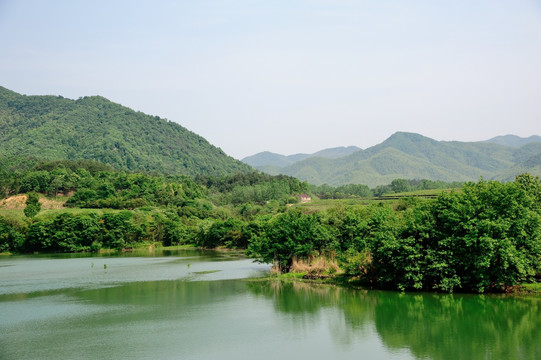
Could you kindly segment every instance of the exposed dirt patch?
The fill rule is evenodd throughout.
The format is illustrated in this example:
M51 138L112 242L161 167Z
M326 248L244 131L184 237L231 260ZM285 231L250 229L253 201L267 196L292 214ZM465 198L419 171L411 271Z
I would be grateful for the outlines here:
M40 198L40 200L39 200L42 205L42 209L46 210L49 209L60 209L64 208L64 205L65 201L45 198Z
M26 205L27 195L15 195L0 201L0 208L17 210L24 209ZM40 197L39 201L41 204L43 210L54 209L60 209L64 208L64 200L57 200Z
M24 209L27 196L25 195L15 195L17 196L12 196L7 198L0 201L0 207L6 209Z

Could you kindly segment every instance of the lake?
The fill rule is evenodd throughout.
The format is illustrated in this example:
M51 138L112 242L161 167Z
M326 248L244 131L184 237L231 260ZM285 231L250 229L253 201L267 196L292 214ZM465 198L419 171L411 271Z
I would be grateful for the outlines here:
M0 359L330 359L541 359L541 302L538 296L524 296L412 293L352 289L295 282L267 281L269 265L254 263L239 253L192 250L156 250L110 255L93 256L83 254L16 256L0 256Z

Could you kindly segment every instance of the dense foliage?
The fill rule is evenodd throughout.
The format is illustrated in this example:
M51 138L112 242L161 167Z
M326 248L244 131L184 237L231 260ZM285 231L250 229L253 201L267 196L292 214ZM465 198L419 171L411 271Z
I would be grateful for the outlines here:
M513 183L486 182L468 183L461 192L442 193L435 201L412 200L404 210L398 211L382 204L363 209L351 209L328 212L326 217L318 217L316 222L312 214L283 214L270 221L266 232L249 244L249 253L264 261L272 260L287 270L293 258L302 258L333 251L338 254L344 269L351 275L361 277L379 286L404 289L430 289L451 292L456 290L482 292L516 284L523 281L532 281L541 270L541 186L539 179L526 175L520 175Z
M206 187L215 195L217 201L222 204L232 204L236 205L248 203L262 205L272 200L276 200L283 204L296 202L297 198L292 195L304 193L309 191L309 186L307 182L302 182L295 178L283 175L273 176L257 172L250 172L248 173L238 173L234 175L217 178L218 177L202 176L196 177L196 182Z
M245 219L285 210L285 204L296 201L296 191L307 189L307 184L285 176L271 176L253 172L218 178L207 176L198 176L197 183L188 176L169 176L118 171L91 160L41 162L32 160L25 164L10 158L4 158L0 163L2 190L0 198L20 194L27 194L24 212L33 221L2 222L1 251L95 251L101 248L119 248L132 247L138 244L159 242L165 245L190 243L205 247L225 246L246 249L248 240L257 227L252 224L246 226ZM39 214L38 193L59 201L74 210L53 215ZM96 209L83 212L79 209ZM258 192L249 192L254 187ZM242 201L237 199L242 194Z
M158 171L165 174L182 175L206 174L219 176L252 170L249 166L228 156L220 149L213 146L204 139L174 122L137 112L98 96L86 97L75 100L52 96L24 96L0 87L0 155L9 156L28 156L51 160L70 160L93 159L112 166L117 169L147 171Z
M260 261L273 263L282 271L289 271L296 259L335 258L345 274L375 286L402 289L482 292L533 280L541 271L541 184L539 179L526 174L509 183L482 180L476 183L468 183L458 191L442 192L435 198L403 198L395 203L372 201L370 205L342 206L316 211L293 206L297 195L311 190L307 183L285 176L271 176L259 173L246 173L223 177L200 176L196 178L116 171L92 161L29 162L25 165L12 161L0 162L2 196L26 194L26 217L0 218L0 252L54 252L97 251L103 248L121 249L158 243L163 245L190 244L208 248L220 247L245 248L249 255ZM64 203L73 208L35 212L39 196ZM397 179L388 186L398 192L417 185L426 187L442 185L434 182L415 182ZM361 185L339 187L334 194L362 197L367 195L367 188Z

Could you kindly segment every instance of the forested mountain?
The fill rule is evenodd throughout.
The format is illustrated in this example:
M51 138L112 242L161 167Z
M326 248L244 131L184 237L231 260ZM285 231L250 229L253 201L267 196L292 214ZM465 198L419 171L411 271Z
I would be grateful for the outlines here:
M362 149L354 146L350 146L348 147L338 147L321 150L312 154L306 154L300 153L287 156L266 151L242 159L243 162L254 167L264 167L268 170L274 167L278 168L288 166L311 157L319 157L329 159L334 159L349 155Z
M527 144L535 142L541 142L541 136L534 135L526 138L524 138L514 135L507 135L503 136L498 136L485 141L488 142L511 147L520 147Z
M0 86L0 155L32 157L48 160L63 160L94 159L118 169L137 171L155 171L167 174L181 174L190 175L203 174L219 176L252 170L249 166L230 157L200 136L173 122L154 116L147 115L112 102L100 96L83 97L76 100L67 99L60 96L24 96Z
M440 180L447 181L476 181L481 177L488 179L512 180L514 176L526 171L536 175L541 175L541 167L538 163L541 156L541 142L531 142L518 148L496 144L491 142L478 142L438 141L413 133L397 132L382 143L364 150L357 151L347 156L334 159L327 159L320 157L313 157L298 161L290 165L274 169L273 173L280 173L296 177L317 185L326 183L334 186L351 183L365 184L371 187L390 183L395 178ZM254 166L262 171L269 170L263 166Z

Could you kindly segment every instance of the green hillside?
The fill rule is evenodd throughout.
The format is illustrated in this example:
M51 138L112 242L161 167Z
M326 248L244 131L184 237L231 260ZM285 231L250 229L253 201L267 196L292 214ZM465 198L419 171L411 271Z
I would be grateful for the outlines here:
M266 151L250 156L246 157L241 161L251 166L256 167L262 171L274 171L273 167L285 167L309 158L318 157L329 159L334 159L346 156L362 149L354 146L350 146L348 147L338 147L321 150L312 154L305 154L301 153L297 154L289 155L288 156Z
M324 149L310 155L312 157L321 157L330 159L334 159L350 155L351 154L360 150L362 150L361 149L355 146L350 146L346 147L339 147Z
M413 133L397 132L382 143L367 149L357 151L350 155L334 159L327 159L319 157L313 157L279 168L272 168L273 172L293 176L317 185L326 184L337 186L350 183L365 184L371 187L387 184L396 178L442 180L447 181L475 181L482 177L486 179L511 179L523 172L529 172L535 175L541 175L540 166L535 162L541 153L541 142L529 143L519 148L510 147L487 142L450 142L438 141ZM261 165L260 169L265 172L265 167Z
M265 166L284 167L293 164L296 160L291 159L287 156L266 151L242 159L243 162L251 166L257 167L261 166ZM300 159L299 160L304 159L304 157Z
M515 165L509 168L495 176L495 180L504 181L511 181L515 178L516 174L525 173L535 174L537 175L541 174L541 149L539 152L529 157Z
M218 176L252 170L249 166L230 157L201 137L178 124L158 117L144 114L112 102L100 96L84 97L77 100L66 99L60 96L24 96L0 86L0 155L34 157L49 160L61 160L94 159L118 169L144 171L155 171L168 174L184 174L188 175L205 174Z
M534 142L541 142L541 137L537 135L534 135L527 138L523 138L515 135L507 135L503 136L498 136L485 141L488 142L497 144L512 147L520 147L527 144Z

